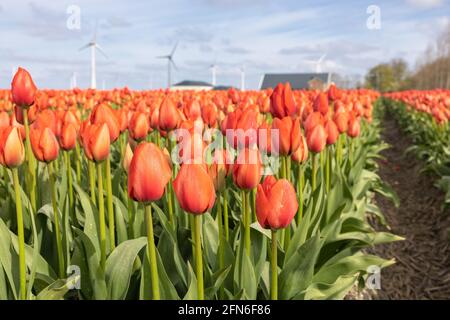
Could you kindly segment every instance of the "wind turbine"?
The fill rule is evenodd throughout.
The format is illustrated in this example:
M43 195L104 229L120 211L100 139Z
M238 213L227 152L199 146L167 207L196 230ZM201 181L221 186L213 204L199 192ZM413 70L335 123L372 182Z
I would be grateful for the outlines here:
M322 55L316 63L316 73L321 73L322 71L321 65L326 56L326 53Z
M73 89L77 87L77 73L75 72L73 72L71 77L70 80L70 88Z
M212 85L215 86L216 86L216 78L217 66L215 63L211 65L210 66L212 78Z
M96 89L96 49L107 58L109 58L108 57L101 47L98 45L97 40L97 24L96 24L94 33L93 38L89 43L79 49L79 51L81 51L87 48L90 48L91 52L91 87L92 89Z
M177 47L178 43L177 41L169 55L158 56L155 58L162 59L167 59L168 67L167 72L168 70L168 88L172 87L171 86L171 66L173 65L176 70L178 69L175 63L174 64L173 56Z
M245 65L243 65L238 69L240 70L241 80L241 91L245 91Z

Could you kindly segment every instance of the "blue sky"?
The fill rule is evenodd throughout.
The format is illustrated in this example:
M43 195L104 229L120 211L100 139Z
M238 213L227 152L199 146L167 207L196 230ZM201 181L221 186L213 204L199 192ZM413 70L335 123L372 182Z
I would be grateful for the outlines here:
M239 66L244 65L246 70L246 83L248 88L257 88L264 72L314 72L318 58L326 53L321 70L361 76L374 64L396 57L404 57L413 67L416 60L425 49L449 23L450 5L448 0L400 0L396 1L376 0L327 1L275 0L136 0L121 1L101 0L27 0L1 0L0 5L0 88L10 87L12 68L22 66L30 70L39 88L68 88L73 71L78 74L78 86L89 87L89 50L79 51L80 47L90 41L98 20L98 42L107 53L109 59L97 54L97 85L100 89L104 81L106 88L128 86L134 89L154 88L166 85L166 63L154 56L167 54L178 40L179 45L174 57L178 70L174 72L174 81L189 79L211 81L211 72L208 68L215 60L218 66L217 83L240 86ZM369 5L377 5L381 11L381 30L370 30L365 26L369 15L366 11ZM81 29L71 31L66 25L69 15L66 11L71 4L81 9Z

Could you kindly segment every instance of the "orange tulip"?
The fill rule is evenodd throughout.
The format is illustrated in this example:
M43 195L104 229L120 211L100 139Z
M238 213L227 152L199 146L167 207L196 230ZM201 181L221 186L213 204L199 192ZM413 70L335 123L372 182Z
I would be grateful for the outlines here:
M150 127L148 118L146 114L142 112L135 112L131 118L128 127L130 137L137 141L139 141L144 140L147 136Z
M25 156L25 152L19 130L15 127L9 126L7 127L0 128L0 164L9 168L14 168L19 166L23 163Z
M330 120L328 120L325 125L325 130L327 134L327 139L326 141L327 145L331 145L335 143L337 140L339 136L339 131L334 121Z
M269 125L265 120L258 129L258 146L259 150L268 154L271 154L272 150L272 132L271 125Z
M135 150L128 169L128 193L130 198L136 201L143 202L147 202L159 200L163 196L165 188L170 179L172 174L171 169L166 157L161 149L153 143L144 142L139 144Z
M340 133L343 133L347 131L348 127L348 114L345 112L338 112L340 113L336 113L333 120L334 120Z
M12 99L15 104L23 108L27 108L33 104L35 99L37 89L34 83L30 74L23 68L19 67L12 81L11 86Z
M299 147L301 135L300 122L299 118L294 120L290 117L285 117L281 119L277 118L276 117L273 121L271 130L278 130L278 139L273 139L271 147L276 149L280 155L289 155L295 151Z
M272 93L271 98L271 106L270 111L274 117L281 118L288 116L294 116L297 112L297 108L291 88L289 81L284 85L280 82Z
M257 118L257 111L252 108L248 108L244 110L240 109L235 110L227 115L223 122L223 129L222 131L226 136L228 143L236 149L240 148L249 147L253 145L257 142L257 131L258 127Z
M86 155L89 160L96 162L101 162L105 160L109 155L110 149L110 135L107 124L103 123L104 124L87 124L84 128L82 132L82 144Z
M110 137L110 144L116 141L120 134L120 129L118 120L113 110L107 105L102 103L96 106L92 111L90 118L90 122L93 124L101 124L105 123L108 129Z
M261 178L262 164L261 157L258 149L250 149L246 148L241 150L239 154L233 167L233 181L239 188L248 190L253 189L257 186Z
M307 144L310 151L313 152L318 153L322 151L325 147L327 138L327 134L322 124L318 124L312 129L307 134Z
M216 191L220 192L224 190L226 182L226 178L230 171L232 160L231 156L227 150L222 150L216 149L214 153L213 159L212 163L208 169L209 174L213 182Z
M256 215L259 223L263 228L275 230L287 227L291 222L297 212L298 206L296 193L292 185L285 179L276 180L274 176L268 176L264 179L263 183L258 185L256 196Z
M347 132L348 136L353 138L359 136L360 132L360 123L359 119L353 116L351 116L349 120L348 128Z
M3 111L1 111L0 114L0 129L9 126L10 122L10 118L7 112Z
M33 153L38 161L49 163L57 158L59 153L59 145L55 135L53 131L49 128L31 128L30 133L30 140Z
M323 115L326 115L329 111L328 97L327 96L325 93L322 92L318 94L314 102L314 103L313 107L314 111L319 112Z
M77 139L77 131L75 125L72 123L68 123L62 127L60 138L60 145L62 149L67 151L75 148Z
M199 164L183 164L176 178L173 183L174 192L182 209L189 213L196 214L203 214L213 207L215 200L215 190L213 182L208 173L205 165Z
M298 163L303 163L307 160L308 156L308 149L307 144L305 138L302 133L299 146L296 151L292 154L292 160Z
M328 92L328 100L331 101L335 101L341 97L341 92L337 89L336 85L332 84L329 88L327 94Z
M127 143L127 144L123 160L122 165L125 172L129 172L129 166L130 166L133 155L133 151L129 143Z
M170 97L166 97L163 101L159 109L159 129L166 131L170 131L176 129L180 124L182 119L178 110L174 103Z

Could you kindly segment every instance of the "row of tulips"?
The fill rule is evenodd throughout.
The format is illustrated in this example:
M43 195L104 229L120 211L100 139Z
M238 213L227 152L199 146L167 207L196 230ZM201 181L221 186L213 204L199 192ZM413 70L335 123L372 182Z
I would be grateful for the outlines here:
M0 91L0 161L2 165L0 232L0 299L295 299L343 298L352 287L366 277L370 266L385 267L394 262L363 253L363 247L401 239L389 233L375 231L367 222L368 213L384 220L378 208L371 201L374 192L389 194L389 189L377 176L375 159L385 146L379 139L378 120L372 116L378 93L366 90L340 90L333 86L326 92L292 90L288 83L263 91L210 91L206 92L132 91L126 88L107 91L83 90L37 90L29 73L20 67L12 82L11 90Z
M433 172L439 179L436 184L446 193L444 204L444 208L450 204L450 151L449 147L450 135L450 90L440 90L418 91L413 90L388 94L383 101L387 111L394 117L401 128L412 140L412 146L407 150L413 152L422 160L426 163L425 170Z

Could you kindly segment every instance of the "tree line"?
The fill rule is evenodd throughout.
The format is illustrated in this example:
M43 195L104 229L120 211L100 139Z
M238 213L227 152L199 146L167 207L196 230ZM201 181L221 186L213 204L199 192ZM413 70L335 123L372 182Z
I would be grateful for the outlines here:
M439 34L435 42L430 44L422 55L418 60L415 67L410 70L406 61L401 58L394 59L389 62L379 64L371 68L365 76L365 86L369 88L378 90L384 92L412 89L419 89L424 90L437 88L446 89L450 89L450 24L446 30Z

